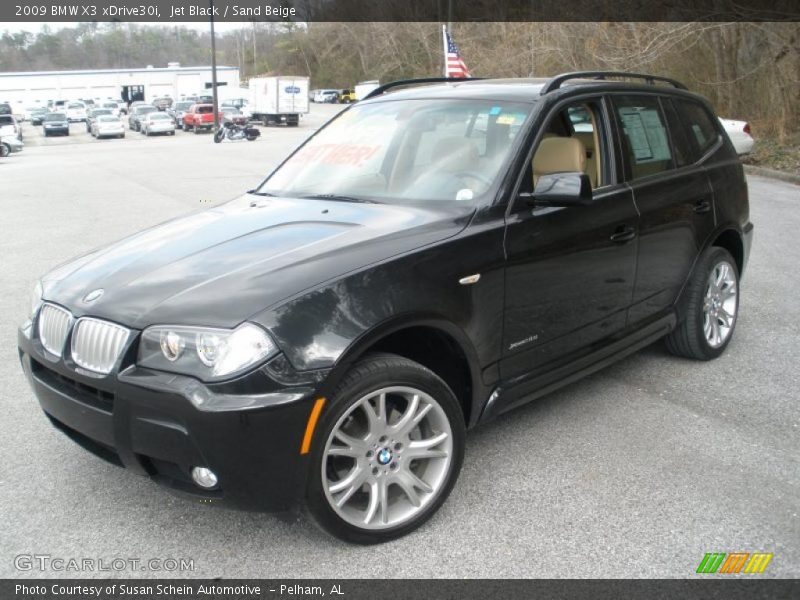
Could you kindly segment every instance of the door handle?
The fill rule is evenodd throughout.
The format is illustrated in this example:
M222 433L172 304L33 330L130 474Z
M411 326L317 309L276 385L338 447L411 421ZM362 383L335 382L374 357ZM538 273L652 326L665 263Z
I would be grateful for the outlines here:
M615 243L625 243L634 239L637 233L635 228L630 226L620 226L615 232L615 233L611 235L610 240Z
M694 212L698 214L702 214L710 212L711 206L710 202L704 199L700 199L695 203L693 208Z

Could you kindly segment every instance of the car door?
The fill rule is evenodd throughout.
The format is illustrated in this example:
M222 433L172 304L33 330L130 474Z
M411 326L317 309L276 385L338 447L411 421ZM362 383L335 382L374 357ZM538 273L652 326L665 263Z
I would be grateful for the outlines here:
M562 105L553 110L540 138L551 136L577 137L595 131L594 162L599 160L602 167L589 205L564 207L531 207L521 198L516 198L508 216L505 242L506 254L505 307L501 377L505 380L519 381L535 375L554 361L566 362L574 354L623 329L633 290L635 273L637 213L630 190L618 174L606 102L599 97L581 101L576 105L589 108L592 112L592 126L563 123L563 115L571 114L574 105ZM522 191L528 175L523 175Z
M671 309L691 269L703 240L714 228L713 196L707 175L702 165L692 161L676 116L668 100L655 94L626 94L612 96L613 114L619 129L624 172L640 215L636 283L628 319L631 325L652 318Z

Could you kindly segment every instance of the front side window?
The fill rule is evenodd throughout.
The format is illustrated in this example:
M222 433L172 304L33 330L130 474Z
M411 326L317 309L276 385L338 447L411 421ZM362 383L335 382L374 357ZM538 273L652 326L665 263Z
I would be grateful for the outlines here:
M673 159L664 118L658 97L652 96L621 96L614 98L615 113L622 132L624 154L626 155L631 179L637 179L669 170L673 168Z
M480 100L424 100L389 101L358 105L343 113L313 137L270 176L259 191L283 196L298 197L329 195L392 203L440 201L471 203L494 185L511 153L516 139L534 104Z

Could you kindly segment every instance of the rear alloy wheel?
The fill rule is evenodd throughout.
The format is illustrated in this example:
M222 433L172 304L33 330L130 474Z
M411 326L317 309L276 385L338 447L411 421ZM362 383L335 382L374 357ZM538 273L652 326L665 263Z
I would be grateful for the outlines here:
M685 306L679 325L666 339L666 344L669 351L676 355L703 360L713 359L722 354L732 337L738 315L739 299L739 275L735 260L728 251L720 247L711 247L703 253L687 286Z
M375 355L359 363L353 368L335 393L315 448L309 488L308 507L313 517L325 530L346 541L365 544L379 543L399 537L417 528L435 513L448 496L458 476L463 458L465 430L461 410L451 390L437 375L417 363L395 355Z

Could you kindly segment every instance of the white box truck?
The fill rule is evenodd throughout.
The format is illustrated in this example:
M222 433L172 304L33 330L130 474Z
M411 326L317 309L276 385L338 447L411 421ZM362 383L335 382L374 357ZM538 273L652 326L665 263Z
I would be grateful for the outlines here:
M377 80L368 81L360 82L354 88L357 101L363 100L367 95L380 86L380 82Z
M276 76L272 77L253 78L249 80L249 91L250 95L248 107L251 113L251 119L261 122L265 125L285 123L289 126L298 126L300 115L309 112L309 77Z

